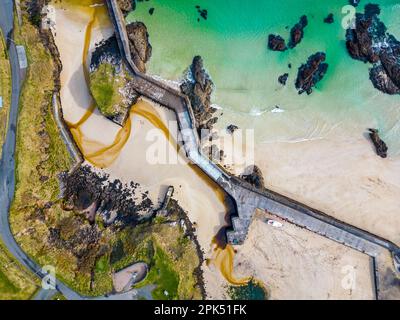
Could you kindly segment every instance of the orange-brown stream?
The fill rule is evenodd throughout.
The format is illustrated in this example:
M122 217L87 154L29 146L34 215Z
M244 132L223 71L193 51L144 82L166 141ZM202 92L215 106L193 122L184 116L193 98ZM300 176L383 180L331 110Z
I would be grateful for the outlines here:
M130 115L124 125L118 132L112 144L108 145L86 138L82 132L81 127L91 116L96 109L96 106L93 100L88 107L86 112L78 122L74 123L67 122L74 139L82 153L85 159L96 167L105 168L111 165L117 158L131 135L132 117L136 115L145 118L157 128L161 130L167 138L176 148L179 153L179 148L176 142L172 140L169 130L161 120L155 109L149 104L141 100L133 106L131 110ZM212 258L209 262L214 264L229 283L236 285L245 285L251 279L247 278L238 279L234 276L234 259L235 251L231 245L227 245L223 248L214 241L214 250ZM90 88L90 83L89 70L87 65L87 61L93 26L100 21L107 18L107 13L104 6L88 7L91 17L85 32L85 39L82 57L82 64L84 68L84 74L87 87ZM208 183L215 191L219 199L224 202L226 196L219 186L210 179L195 165L189 164L199 177ZM100 1L87 0L83 2L74 0L69 0L68 3L88 6L99 2Z
M248 277L246 278L236 278L234 272L234 260L235 252L232 246L228 244L225 248L221 248L217 246L215 247L212 258L207 262L213 264L219 269L221 273L224 277L230 284L239 286L240 285L245 285L252 279Z
M96 109L96 106L92 98L92 100L83 117L76 123L67 123L74 138L85 159L92 164L98 167L103 168L107 167L113 163L129 138L131 131L131 120L128 118L123 128L119 130L112 144L108 145L86 138L82 132L81 127L90 117ZM88 56L92 33L93 26L100 21L107 17L107 12L105 6L95 6L87 9L91 15L90 20L86 28L84 46L82 56L82 63L84 71L85 80L89 89L90 85L89 69L87 64ZM95 1L85 1L87 5L95 4ZM70 1L71 5L77 1Z

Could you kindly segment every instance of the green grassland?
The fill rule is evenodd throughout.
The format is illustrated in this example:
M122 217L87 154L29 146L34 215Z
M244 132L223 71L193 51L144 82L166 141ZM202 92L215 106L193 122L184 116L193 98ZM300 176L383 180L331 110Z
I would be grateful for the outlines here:
M0 241L0 300L20 300L27 299L31 298L39 287L39 281L36 277L15 261L5 248L3 244Z
M6 47L1 30L0 33L0 95L3 100L3 108L0 109L0 155L1 157L3 142L4 144L10 106L11 96L11 73L10 66L8 58L8 54L6 50Z
M69 170L72 164L70 157L60 135L52 113L52 96L55 89L54 75L55 63L49 51L42 43L39 32L28 19L26 8L26 1L21 1L23 16L23 23L21 27L16 26L14 34L16 43L25 45L29 66L21 95L17 133L16 156L16 183L15 198L10 211L10 222L13 233L18 243L38 264L55 266L57 277L70 287L83 295L96 296L108 293L112 290L112 272L131 263L142 260L149 264L150 271L144 283L153 283L157 285L153 296L172 299L181 298L188 299L201 297L194 271L200 263L193 242L183 237L183 232L179 226L172 226L162 221L151 222L119 232L106 228L98 220L95 226L101 235L96 245L88 245L84 259L80 259L72 253L72 249L50 243L51 230L59 229L62 240L68 243L68 239L79 234L80 228L87 227L88 223L77 212L64 210L64 200L59 198L59 184L57 176L60 172ZM15 292L20 285L11 281L11 277L2 270L0 279L9 292ZM122 243L123 253L119 259L115 259L112 250L116 243ZM104 105L114 105L115 98L102 97ZM168 291L168 297L164 296L164 291Z
M126 85L126 75L124 71L121 71L118 75L115 66L103 61L95 71L90 74L90 89L97 106L101 113L107 117L114 117L118 114L124 111L125 106L120 91Z
M145 279L135 287L142 287L146 285L155 284L156 288L152 293L154 299L201 299L201 292L196 280L195 271L200 263L194 243L185 236L183 231L180 226L169 222L151 223L138 226L131 230L125 231L121 236L118 243L115 244L111 257L111 264L114 269L118 270L128 265L138 261L142 261L147 263L149 267L149 273ZM172 216L171 221L178 222Z
M49 229L67 214L61 207L61 202L58 198L59 188L57 174L64 170L68 170L72 162L62 141L52 114L52 96L54 88L53 72L54 62L49 52L42 44L38 31L29 21L24 10L23 23L21 27L16 26L14 32L15 42L25 46L29 65L25 82L22 90L17 128L16 159L16 183L15 198L10 211L10 221L12 229L17 241L28 254L41 265L52 265L56 266L58 274L62 275L68 284L73 285L75 281L76 260L67 252L48 247L47 240Z

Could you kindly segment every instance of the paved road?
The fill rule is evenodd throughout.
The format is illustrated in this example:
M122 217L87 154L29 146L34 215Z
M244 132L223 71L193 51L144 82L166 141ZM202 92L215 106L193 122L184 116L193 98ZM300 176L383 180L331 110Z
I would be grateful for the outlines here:
M32 260L20 247L15 240L11 231L9 221L9 210L14 197L15 187L15 161L16 131L18 115L19 98L24 77L25 72L20 69L15 43L10 38L7 42L9 47L9 58L11 66L12 78L12 90L10 114L6 138L3 148L2 157L0 160L0 237L8 250L16 260L41 279L46 276L41 267ZM36 300L43 300L50 299L57 291L63 294L66 299L71 300L94 299L105 300L128 299L135 299L141 296L151 299L151 290L132 290L122 295L109 295L96 298L83 296L71 289L59 280L56 280L56 290L50 290L40 289L33 298ZM13 28L13 0L0 0L0 24L3 34L6 38L11 37L11 32Z
M59 292L56 290L49 290L41 288L42 289L38 290L33 298L33 300L50 300Z
M10 229L9 220L9 210L14 196L15 186L15 160L16 132L18 113L19 99L24 72L20 71L15 43L9 39L5 41L9 47L9 58L11 66L12 78L12 88L11 105L8 125L6 139L4 143L0 163L0 235L3 242L11 254L23 265L37 275L41 279L46 275L42 272L42 268L32 261L19 246L16 242ZM10 36L13 28L13 0L0 0L0 26L5 37ZM82 297L60 282L56 282L57 289L68 299L81 299Z

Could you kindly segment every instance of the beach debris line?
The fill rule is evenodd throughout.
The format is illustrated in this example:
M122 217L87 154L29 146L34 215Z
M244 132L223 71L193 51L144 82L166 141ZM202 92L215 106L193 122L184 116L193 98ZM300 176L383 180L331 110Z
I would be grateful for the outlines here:
M377 154L381 157L386 159L387 155L388 148L385 142L381 139L379 135L379 131L376 129L374 129L370 128L369 130L368 128L369 134L369 135L376 149Z
M312 93L314 87L324 76L328 68L328 64L324 62L326 58L326 54L322 52L317 52L309 57L306 63L301 65L299 69L298 68L298 73L295 85L298 90L299 95L305 92L309 95Z

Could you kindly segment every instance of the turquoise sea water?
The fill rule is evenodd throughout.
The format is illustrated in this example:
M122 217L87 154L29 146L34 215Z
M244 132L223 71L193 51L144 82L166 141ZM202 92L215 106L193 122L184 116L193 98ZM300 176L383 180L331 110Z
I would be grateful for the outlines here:
M323 138L332 131L343 132L355 131L361 135L367 127L378 127L389 145L392 155L400 155L400 96L385 95L373 88L368 76L368 65L350 58L345 47L345 30L342 26L342 7L348 4L348 0L252 0L151 0L137 3L137 9L128 15L127 21L141 20L147 25L154 52L148 66L148 73L172 80L179 80L195 54L201 55L216 86L213 102L224 108L219 123L221 127L231 123L239 124L243 128L255 128L258 142L285 141L291 142ZM298 67L317 51L323 51L327 54L328 72L311 95L298 95L294 85ZM288 39L290 29L305 13L310 24L306 27L304 40L294 49L283 53L270 51L267 47L267 35L275 32ZM400 0L381 0L372 2L381 5L381 19L393 35L400 39ZM290 73L287 84L284 88L277 81L278 76L286 72ZM208 20L200 18L195 5L208 10ZM326 24L322 21L329 13L334 13L334 24ZM280 113L271 112L277 104L286 112ZM358 11L371 1L361 0ZM155 9L152 16L148 12L151 7ZM293 68L288 68L290 62Z

